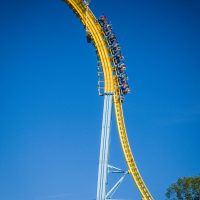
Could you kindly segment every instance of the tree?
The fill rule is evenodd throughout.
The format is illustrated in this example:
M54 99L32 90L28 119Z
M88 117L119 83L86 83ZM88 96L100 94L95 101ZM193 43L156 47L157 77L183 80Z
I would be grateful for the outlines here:
M172 200L200 200L200 176L195 176L197 177L187 177L179 178L176 183L170 185L170 186L167 190L166 195L167 199Z

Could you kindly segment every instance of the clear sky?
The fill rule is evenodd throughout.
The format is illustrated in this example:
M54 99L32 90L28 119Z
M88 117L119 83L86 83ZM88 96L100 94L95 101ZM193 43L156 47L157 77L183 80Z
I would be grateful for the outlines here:
M21 0L0 0L0 156L0 200L90 200L95 199L103 102L103 98L97 95L97 82L96 57L94 48L86 42L84 28L68 6L59 0L37 0L33 1ZM123 106L126 124L131 146L141 173L146 183L155 199L163 199L166 188L178 178L184 176L194 176L200 174L200 66L200 2L196 0L159 0L155 1L143 0L125 0L121 1L111 0L92 0L91 7L96 16L103 14L107 15L119 40L126 62L132 93L128 95ZM110 163L118 167L126 169L113 117ZM122 197L126 199L140 199L139 195L132 180L128 177L117 193L117 197ZM114 183L115 177L111 177L109 182Z

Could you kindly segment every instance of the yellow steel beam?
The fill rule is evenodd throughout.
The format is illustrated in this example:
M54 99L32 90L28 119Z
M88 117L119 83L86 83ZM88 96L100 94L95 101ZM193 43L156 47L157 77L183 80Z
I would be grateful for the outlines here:
M115 113L117 124L118 132L122 148L129 171L132 176L135 183L141 194L143 200L153 200L153 199L140 174L133 156L129 143L124 120L122 105L121 101L119 100L120 94L117 78L113 75L113 71L111 61L109 54L110 50L107 47L107 41L103 39L104 35L103 31L96 18L90 9L84 4L82 0L65 0L65 1L79 18L84 26L86 25L86 18L85 16L87 8L87 29L91 34L94 44L99 55L103 70L104 76L105 86L104 90L107 94L111 92L115 94L114 95L113 101L115 109Z

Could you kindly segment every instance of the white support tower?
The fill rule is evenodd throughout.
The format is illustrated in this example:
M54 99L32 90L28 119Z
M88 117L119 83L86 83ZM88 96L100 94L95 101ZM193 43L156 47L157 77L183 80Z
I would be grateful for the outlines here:
M129 172L110 165L109 164L108 162L109 158L109 151L110 139L111 125L112 109L113 97L113 93L104 93L104 100L103 119L102 123L101 142L100 147L99 168L98 174L97 191L97 196L96 200L112 200L112 198L115 193ZM122 176L112 188L108 191L107 185L107 177L109 173L115 173L122 174Z
M107 183L108 167L109 147L110 136L111 124L112 103L113 94L109 93L105 94L104 95L104 100L103 119L102 124L101 143L100 148L99 167L98 175L97 192L97 196L96 200L105 200L106 198L107 193L106 188Z

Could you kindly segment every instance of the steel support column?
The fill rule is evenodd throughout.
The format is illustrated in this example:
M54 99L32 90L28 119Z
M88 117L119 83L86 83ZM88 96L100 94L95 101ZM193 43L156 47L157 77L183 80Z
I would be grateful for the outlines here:
M108 167L109 147L110 134L111 126L111 122L112 104L112 100L113 94L107 93L109 94L104 94L104 100L103 119L102 124L101 141L100 148L99 167L98 175L97 192L97 196L96 200L106 200L106 193L107 193L106 189L107 181Z

